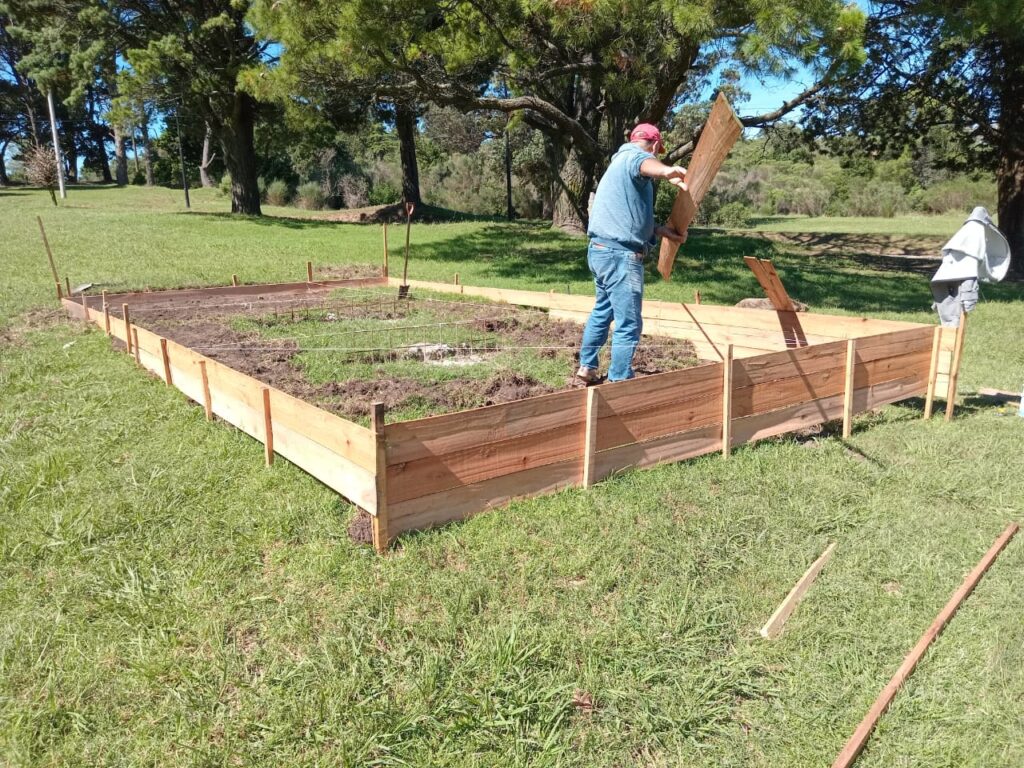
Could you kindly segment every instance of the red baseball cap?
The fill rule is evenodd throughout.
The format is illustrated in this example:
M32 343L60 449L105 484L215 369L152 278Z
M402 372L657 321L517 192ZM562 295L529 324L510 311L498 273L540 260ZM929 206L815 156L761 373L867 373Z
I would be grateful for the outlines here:
M655 126L647 123L643 123L636 126L630 134L630 142L638 140L644 140L648 141L661 142L661 135L659 129Z

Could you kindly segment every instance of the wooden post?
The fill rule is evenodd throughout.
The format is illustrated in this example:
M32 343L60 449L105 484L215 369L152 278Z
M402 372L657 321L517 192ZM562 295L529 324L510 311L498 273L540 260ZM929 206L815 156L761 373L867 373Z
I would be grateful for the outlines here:
M374 547L378 553L383 554L387 550L390 543L390 534L388 528L387 483L387 458L385 428L385 406L383 402L374 402L372 406L372 429L375 435L376 451L375 491L376 499L376 514L373 518L372 529Z
M848 439L852 433L853 401L855 381L856 351L856 339L849 339L847 343L847 353L844 390L843 419L843 439Z
M141 365L141 357L139 344L138 339L138 335L137 328L132 327L133 344L134 356L137 364Z
M239 285L238 281L238 277L237 274L232 274L231 278L231 282L233 287L237 287Z
M206 419L208 421L212 421L213 414L212 409L212 401L208 377L205 360L200 360L199 363L203 394L204 401L203 402Z
M695 290L695 304L699 305L700 303L701 305L701 294L699 290Z
M594 475L598 416L598 399L599 395L597 387L589 387L587 390L584 441L584 454L582 478L582 487L587 490L595 483Z
M731 428L732 410L733 364L733 345L729 344L726 348L725 357L723 361L723 383L722 406L722 453L725 458L729 458L731 453L731 446L732 432Z
M826 549L820 557L814 562L797 582L789 593L760 631L761 636L767 639L773 639L778 636L782 629L784 624L831 557L836 545L834 541Z
M388 248L387 223L385 220L383 223L383 258L382 275L385 279L389 277Z
M972 591L999 554L1018 530L1018 525L1011 522L982 559L968 575L905 659L883 690L833 763L831 768L848 768L856 759L864 747L878 719L888 708L898 691L914 669L930 645L957 611L960 605Z
M80 299L83 310L84 315L83 319L87 324L90 320L89 309L85 292L83 290L80 294Z
M37 220L46 252L52 275L55 283L58 301L63 297L60 282L51 250L41 217L37 215ZM70 291L68 293L70 297Z
M172 385L171 369L166 338L160 337L160 343L161 355L163 364L165 383L168 387Z
M928 385L923 418L927 420L931 418L933 411L934 398L937 381L941 342L942 330L942 326L937 326L934 330L933 341L930 365L928 377Z
M264 417L265 464L268 468L273 464L274 456L272 419L270 401L270 391L268 387L261 387Z
M126 353L131 354L132 352L132 345L131 324L128 303L122 303L122 313L125 330Z
M961 307L961 312L959 324L957 328L949 377L949 382L946 401L945 421L952 421L957 393L958 379L968 315Z
M311 261L307 261L306 265L307 279L309 283L313 282L313 265Z
M111 336L111 332L110 317L109 307L105 301L104 302L103 307L105 332L108 337Z
M66 288L65 296L70 299L72 296L70 285L69 277L65 275L65 290Z
M459 273L456 272L454 275L454 285L458 286L460 283Z

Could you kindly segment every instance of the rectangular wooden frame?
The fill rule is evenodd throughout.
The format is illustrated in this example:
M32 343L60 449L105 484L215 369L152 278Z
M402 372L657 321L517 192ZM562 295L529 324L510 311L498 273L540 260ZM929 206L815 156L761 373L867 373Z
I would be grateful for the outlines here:
M706 363L692 368L432 417L387 424L376 407L373 429L362 427L276 389L189 348L160 337L109 308L224 297L323 294L339 288L400 285L400 279L376 278L133 293L61 300L70 316L93 323L127 345L138 363L203 407L263 443L268 465L276 454L290 461L374 516L374 546L383 552L399 534L459 520L517 499L573 486L587 487L621 470L678 461L763 439L840 418L848 435L852 415L914 396L925 396L928 416L936 393L955 401L957 348L964 340L955 329L888 320L653 301L644 303L644 330L653 334L689 340ZM592 297L412 281L414 287L545 309L553 317L583 322L592 307Z

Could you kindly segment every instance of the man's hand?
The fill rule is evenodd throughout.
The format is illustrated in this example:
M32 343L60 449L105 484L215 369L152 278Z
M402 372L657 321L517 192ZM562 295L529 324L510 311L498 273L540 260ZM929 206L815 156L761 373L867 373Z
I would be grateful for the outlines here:
M678 244L682 244L686 241L688 234L688 230L680 233L673 228L666 226L657 226L654 231L655 235L672 241Z
M688 190L685 178L688 169L678 166L664 166L663 175L662 177L681 190Z

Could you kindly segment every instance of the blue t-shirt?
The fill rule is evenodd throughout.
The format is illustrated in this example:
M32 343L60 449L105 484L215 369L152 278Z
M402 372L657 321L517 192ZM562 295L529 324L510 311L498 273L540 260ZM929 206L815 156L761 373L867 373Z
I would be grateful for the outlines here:
M654 244L654 193L652 179L641 175L640 168L643 161L655 156L632 143L623 144L613 157L596 190L589 221L588 236L606 244L632 251L644 250Z

